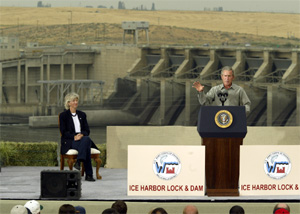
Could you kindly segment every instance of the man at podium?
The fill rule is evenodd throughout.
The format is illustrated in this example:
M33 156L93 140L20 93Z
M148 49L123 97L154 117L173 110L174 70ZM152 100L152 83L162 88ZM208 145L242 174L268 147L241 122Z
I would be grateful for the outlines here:
M246 113L250 113L250 108L251 102L248 97L244 89L237 85L232 83L234 79L234 72L232 68L228 66L222 67L221 74L222 84L212 87L205 95L204 91L204 87L201 83L197 81L193 83L193 87L198 91L198 98L200 105L226 106L245 106Z
M234 79L234 72L231 67L225 66L221 72L222 84L212 87L205 95L204 90L204 86L197 82L192 85L198 92L198 99L201 105L214 105L212 106L204 106L199 110L197 130L202 139L202 143L205 147L205 171L206 193L209 196L239 196L239 171L240 147L247 132L246 113L250 112L250 105L251 103L244 89L237 85L232 83Z

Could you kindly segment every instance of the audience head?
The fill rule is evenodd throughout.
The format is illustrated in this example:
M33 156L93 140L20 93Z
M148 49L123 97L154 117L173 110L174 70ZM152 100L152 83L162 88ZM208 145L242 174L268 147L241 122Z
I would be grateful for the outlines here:
M105 209L102 213L103 214L119 214L119 213L116 209L112 208L107 208L109 209Z
M27 203L23 206L29 209L32 214L39 214L40 212L43 208L43 206L41 206L39 202L35 200L30 200L32 201L25 202Z
M164 209L160 207L158 208L154 208L156 209L152 210L151 214L168 214L165 209Z
M86 211L84 207L80 206L75 206L76 214L86 214Z
M127 212L127 207L126 203L122 200L118 200L113 203L111 208L113 208L117 210L120 214L126 214Z
M273 214L289 214L290 212L290 208L287 204L283 203L279 203L277 204L276 204L273 210Z
M31 213L27 208L22 205L16 205L11 209L10 214L31 214Z
M236 205L234 206L230 209L229 214L244 214L245 213L243 208L240 206Z
M198 214L198 209L193 205L188 205L184 208L183 213L184 214Z
M75 207L73 205L67 204L63 204L59 209L59 210L58 214L75 214L76 212Z

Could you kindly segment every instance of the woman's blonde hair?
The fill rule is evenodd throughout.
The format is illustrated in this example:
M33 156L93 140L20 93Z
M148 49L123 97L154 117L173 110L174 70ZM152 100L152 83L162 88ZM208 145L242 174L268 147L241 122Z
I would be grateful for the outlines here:
M73 101L74 99L78 99L79 101L79 95L77 93L73 92L70 92L72 93L68 93L65 97L65 100L64 105L66 110L67 110L71 107L69 107L69 102Z

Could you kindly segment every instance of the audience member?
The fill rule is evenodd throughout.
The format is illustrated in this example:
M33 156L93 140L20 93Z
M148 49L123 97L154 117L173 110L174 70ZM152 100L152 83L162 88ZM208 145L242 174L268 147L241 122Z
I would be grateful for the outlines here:
M244 214L245 213L243 208L240 206L236 205L234 206L230 209L229 214Z
M101 213L104 214L119 214L119 213L116 209L112 208L108 208L106 209Z
M127 207L126 203L122 200L118 200L113 203L111 208L113 208L117 210L120 214L127 214Z
M58 214L75 214L76 212L75 207L73 205L67 204L63 204L59 209L59 210Z
M86 211L84 207L80 206L75 206L76 214L86 214Z
M156 209L152 210L151 214L168 214L166 210L160 207L157 208L154 208Z
M283 203L280 203L276 204L273 210L273 214L290 214L290 208L287 204Z
M198 214L198 209L193 205L188 205L184 208L183 213L184 214Z
M42 212L40 212L43 208L42 204L41 206L39 202L35 200L30 200L32 201L25 202L27 203L23 206L29 209L32 214L39 214Z
M16 205L11 209L10 214L31 214L30 210L25 207L22 205Z

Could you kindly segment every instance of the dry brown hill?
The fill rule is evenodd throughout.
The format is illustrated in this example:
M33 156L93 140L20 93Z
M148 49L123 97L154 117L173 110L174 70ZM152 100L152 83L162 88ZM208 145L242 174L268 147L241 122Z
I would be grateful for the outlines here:
M239 44L251 43L255 45L272 46L295 46L299 45L300 33L300 15L296 14L229 12L214 12L172 11L146 11L124 10L104 9L82 8L31 8L9 7L0 7L0 13L1 35L16 35L20 37L21 45L29 41L36 41L41 44L52 45L57 45L66 44L66 40L75 43L84 43L88 44L97 43L121 43L123 32L121 25L122 21L148 21L150 24L150 43L160 45L164 44L177 45L200 45L205 43L216 44L228 43L236 45ZM127 42L131 42L129 36L127 36ZM146 40L141 40L142 44ZM144 38L142 34L140 38Z

